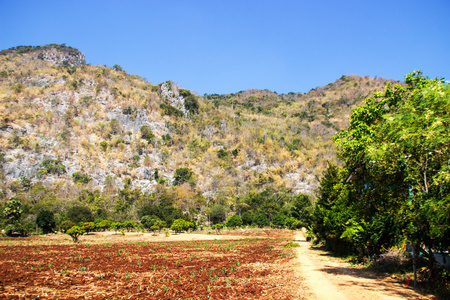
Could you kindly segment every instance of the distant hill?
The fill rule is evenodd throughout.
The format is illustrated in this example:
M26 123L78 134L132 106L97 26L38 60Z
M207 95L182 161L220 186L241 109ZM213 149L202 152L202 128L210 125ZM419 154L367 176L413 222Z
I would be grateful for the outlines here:
M351 110L373 92L382 90L388 79L346 75L325 86L313 89L307 93L278 94L267 90L248 90L226 95L208 94L201 96L180 88L172 81L152 85L137 75L130 75L118 65L112 67L86 65L83 53L74 48L53 44L40 47L22 46L0 51L0 119L1 199L19 195L28 201L53 201L57 203L79 200L94 209L116 210L120 199L126 206L128 216L135 216L139 206L132 199L132 194L120 194L124 190L149 195L168 187L178 193L176 205L186 212L194 209L202 215L210 201L226 205L231 211L235 210L241 197L250 191L281 190L290 195L301 193L313 194L318 184L317 177L330 161L338 164L332 139L333 135L347 126ZM183 179L176 170L190 170L191 174Z

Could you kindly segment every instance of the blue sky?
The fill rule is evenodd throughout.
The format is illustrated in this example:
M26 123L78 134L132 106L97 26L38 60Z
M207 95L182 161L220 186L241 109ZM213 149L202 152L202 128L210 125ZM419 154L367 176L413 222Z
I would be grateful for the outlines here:
M131 74L140 75L155 84L171 79L184 88L203 93L231 93L250 88L267 89L280 93L303 92L334 81L343 75L366 75L403 80L405 74L420 68L429 77L443 77L450 81L450 1L382 0L315 1L261 0L183 0L138 1L92 0L88 1L12 0L0 0L0 49L21 45L43 45L51 43L65 43L85 53L87 62L94 65L120 65Z

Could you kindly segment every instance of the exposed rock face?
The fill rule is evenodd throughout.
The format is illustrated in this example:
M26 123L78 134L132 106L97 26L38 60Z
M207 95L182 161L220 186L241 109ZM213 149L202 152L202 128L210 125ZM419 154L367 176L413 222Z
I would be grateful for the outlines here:
M85 55L81 52L77 50L75 51L61 51L54 49L45 49L37 52L35 58L48 61L55 65L68 66L68 67L79 66L86 64Z
M183 112L185 116L188 116L188 112L185 107L185 99L181 96L179 95L178 90L173 88L173 83L169 82L164 82L161 86L161 91L160 93L162 98L166 100L168 104L172 105L174 107Z

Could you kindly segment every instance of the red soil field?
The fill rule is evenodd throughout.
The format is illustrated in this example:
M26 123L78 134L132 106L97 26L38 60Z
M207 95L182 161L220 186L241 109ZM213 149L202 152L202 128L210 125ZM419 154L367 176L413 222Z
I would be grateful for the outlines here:
M289 241L281 237L261 238L250 237L245 239L231 240L175 241L165 242L142 241L114 242L95 244L50 244L34 243L28 239L22 245L16 242L9 245L7 239L0 240L0 299L169 299L294 299L293 292L294 284L293 271L288 267L293 255L293 250L281 247Z

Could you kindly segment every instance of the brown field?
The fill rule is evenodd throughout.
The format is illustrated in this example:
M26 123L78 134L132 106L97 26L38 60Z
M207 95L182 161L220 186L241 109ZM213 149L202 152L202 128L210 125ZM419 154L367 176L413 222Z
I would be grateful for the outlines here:
M273 230L268 231L254 230L226 232L220 235L202 234L180 234L171 236L129 233L117 235L112 232L98 233L82 236L79 244L73 244L68 236L60 234L22 238L0 238L0 299L177 299L295 299L297 284L295 276L290 265L294 256L292 249L282 248L292 237L291 231Z

